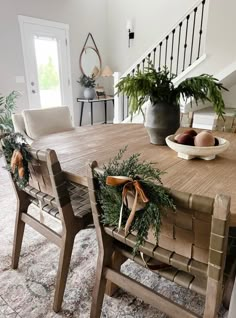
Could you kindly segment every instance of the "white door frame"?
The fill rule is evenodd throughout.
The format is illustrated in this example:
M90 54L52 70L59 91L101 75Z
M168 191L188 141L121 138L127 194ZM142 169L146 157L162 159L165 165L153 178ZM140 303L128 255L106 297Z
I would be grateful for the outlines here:
M43 26L56 28L64 30L66 35L66 50L68 77L68 82L69 86L67 92L68 95L67 98L69 102L70 103L66 106L69 106L71 113L73 121L74 119L73 99L72 92L71 67L70 55L69 36L69 25L63 23L46 20L30 17L26 16L18 15L18 19L20 27L22 45L24 61L26 80L28 96L28 99L31 93L32 87L30 87L30 83L29 68L27 61L27 54L25 45L26 41L25 37L24 26L25 23Z

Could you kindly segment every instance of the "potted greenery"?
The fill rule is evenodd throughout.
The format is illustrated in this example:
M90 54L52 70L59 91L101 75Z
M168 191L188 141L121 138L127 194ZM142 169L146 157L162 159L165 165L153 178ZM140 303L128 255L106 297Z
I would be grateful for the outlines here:
M199 76L188 78L183 81L177 86L174 85L173 80L175 76L169 73L166 67L160 71L156 70L150 62L143 72L139 70L133 75L128 75L120 80L120 82L116 85L118 93L123 93L129 97L129 107L131 116L135 113L142 110L141 108L145 101L150 100L150 104L147 108L145 122L145 126L149 134L151 143L156 144L165 144L165 138L169 135L175 133L180 124L180 101L181 97L185 100L190 98L195 100L197 104L200 100L201 102L210 101L213 105L215 111L218 116L223 116L225 107L221 90L224 89L226 90L220 82L212 76L207 74L203 74Z
M5 96L0 96L0 135L11 132L14 130L11 116L13 112L16 108L16 100L20 95L20 93L16 91L12 91L9 95Z
M78 81L81 85L81 86L85 87L84 92L84 97L87 99L93 99L95 97L96 93L94 88L95 86L95 80L93 76L91 76L91 77L84 74L83 74Z

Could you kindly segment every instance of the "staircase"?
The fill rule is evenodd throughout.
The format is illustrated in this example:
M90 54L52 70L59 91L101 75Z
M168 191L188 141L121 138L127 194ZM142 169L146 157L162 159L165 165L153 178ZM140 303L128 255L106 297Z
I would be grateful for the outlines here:
M162 37L162 40L156 43L122 75L118 73L114 73L114 82L115 86L119 82L120 78L124 77L128 75L133 76L138 71L144 71L148 65L148 61L151 61L155 68L159 71L164 67L167 67L171 73L175 75L174 83L179 83L191 70L204 61L206 57L205 50L205 38L207 25L208 9L208 0L202 0L197 2L195 6L188 11L181 20L176 23L173 28ZM129 115L129 97L120 94L115 96L114 119L114 123L118 123L124 121Z

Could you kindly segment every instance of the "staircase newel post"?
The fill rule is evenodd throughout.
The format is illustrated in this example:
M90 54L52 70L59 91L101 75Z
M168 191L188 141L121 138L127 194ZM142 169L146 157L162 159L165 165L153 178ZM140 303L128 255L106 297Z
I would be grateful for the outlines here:
M114 114L113 123L120 123L123 119L123 111L122 100L122 96L120 93L118 96L117 91L116 84L119 82L121 74L118 72L114 72L113 76L114 76L114 110Z

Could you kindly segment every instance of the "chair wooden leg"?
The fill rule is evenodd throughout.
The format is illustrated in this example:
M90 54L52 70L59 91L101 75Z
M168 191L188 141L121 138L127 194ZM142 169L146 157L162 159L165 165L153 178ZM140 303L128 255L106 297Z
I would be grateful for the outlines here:
M111 268L119 272L120 272L121 265L128 259L120 253L116 251L115 251L112 256L112 261ZM105 293L109 296L112 297L114 294L119 288L117 285L108 280L106 284L106 289Z
M25 223L21 220L21 214L23 213L27 213L27 210L30 203L29 204L28 200L21 200L23 201L18 201L17 205L17 211L15 224L14 239L13 245L12 260L12 267L13 269L17 269L19 261L20 252L21 250L24 232L25 227Z
M62 238L62 247L60 253L58 269L56 280L55 294L54 298L53 309L56 313L60 311L66 284L67 278L68 273L70 264L71 256L73 248L75 235L71 234L69 235L67 234L66 236Z
M92 302L90 314L90 318L99 318L101 314L101 311L104 297L107 279L103 276L103 271L104 267L103 265L103 261L102 256L101 258L99 254L98 258L96 272L95 286L94 287L92 297Z
M104 276L104 270L105 266L107 266L111 265L112 261L112 257L113 251L111 243L113 241L109 241L105 242L107 243L102 252L100 249L97 262L96 275L95 284L92 297L92 301L90 314L90 318L99 318L101 314L101 311L105 292L107 280Z
M22 246L23 236L24 234L25 224L24 222L20 220L20 215L18 215L17 218L15 228L14 241L13 245L12 260L12 267L13 269L17 269L18 267L19 260L21 248Z

